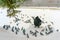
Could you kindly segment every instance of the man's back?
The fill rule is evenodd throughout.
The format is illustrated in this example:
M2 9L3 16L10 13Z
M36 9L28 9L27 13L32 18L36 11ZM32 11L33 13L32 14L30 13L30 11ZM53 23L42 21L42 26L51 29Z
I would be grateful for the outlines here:
M41 25L41 21L38 16L34 19L34 25L39 27Z

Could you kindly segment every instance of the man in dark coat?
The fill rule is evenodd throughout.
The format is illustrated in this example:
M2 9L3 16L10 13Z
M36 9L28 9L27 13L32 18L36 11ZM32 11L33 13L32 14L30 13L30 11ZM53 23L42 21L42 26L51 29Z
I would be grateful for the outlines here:
M34 23L35 27L38 27L39 29L39 25L40 26L42 21L40 20L38 16L34 19Z

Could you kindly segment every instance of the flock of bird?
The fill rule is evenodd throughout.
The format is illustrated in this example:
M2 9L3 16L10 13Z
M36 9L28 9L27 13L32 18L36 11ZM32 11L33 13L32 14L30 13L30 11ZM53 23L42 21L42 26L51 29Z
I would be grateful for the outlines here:
M3 25L3 27L5 30L9 30L10 27L11 29L11 31L16 33L14 34L19 34L17 33L21 30L24 36L25 34L27 37L28 38L29 38L29 34L27 33L26 35L26 29L25 29L22 27L21 29L18 27L13 26L12 29L10 25ZM51 27L50 27L50 25L47 26L48 28L49 29L45 28L40 31L42 32L40 32L36 30L35 31L34 33L31 29L30 31L30 35L31 34L36 37L37 37L37 33L38 33L43 36L45 32L46 36L47 35L53 32L53 28ZM36 27L39 28L40 28L41 24L42 24L42 20L37 16L33 19L34 21L34 26L36 26L33 28L37 28ZM16 21L15 19L15 23L21 20L15 17ZM19 25L18 23L17 26ZM48 32L48 30L49 30L49 31Z

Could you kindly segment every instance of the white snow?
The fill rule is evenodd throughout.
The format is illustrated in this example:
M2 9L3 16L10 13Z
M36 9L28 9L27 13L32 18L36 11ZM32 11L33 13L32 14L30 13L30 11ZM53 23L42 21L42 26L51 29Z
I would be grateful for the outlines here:
M60 31L60 10L56 10L42 9L29 9L25 8L27 9L22 8L18 10L21 10L21 13L16 15L21 16L20 14L23 14L29 16L29 17L28 19L25 15L24 18L20 21L22 22L18 22L20 23L18 27L20 28L23 27L28 30L27 32L28 34L29 29L32 25L30 23L27 23L27 24L22 21L22 20L27 21L25 20L31 19L32 24L33 24L33 19L30 17L34 16L32 17L40 16L38 17L42 19L40 20L42 20L45 22L47 21L49 25L50 23L55 30L59 29ZM1 28L4 24L8 24L9 26L9 24L12 26L13 26L17 25L15 23L13 21L14 18L10 18L6 16L7 14L6 9L4 9L0 8L0 27L1 25L0 30L1 30L0 33L0 40L60 40L60 36L59 38L60 34L60 32L55 32L47 36L40 36L36 37L30 36L30 38L29 39L25 38L27 37L25 36L20 32L18 33L20 34L16 35L9 30L7 31ZM50 22L53 22L54 24L53 26ZM48 24L42 24L43 26ZM10 23L11 22L12 22L14 23L11 24ZM43 18L45 19L43 20L42 17ZM33 29L32 27L31 29ZM30 34L29 33L29 35L30 35ZM39 34L38 33L38 35L39 35Z
M21 8L20 10L22 11L21 14L24 14L30 16L36 16L34 17L39 16L40 17L41 15L41 19L44 18L43 22L44 21L48 21L48 22L52 21L54 23L54 27L55 29L59 29L60 31L60 18L59 20L60 16L60 10L55 10L43 9L25 9ZM0 12L0 25L9 24L10 21L14 22L12 20L15 18L10 18L6 16L7 14L6 9L2 9L1 7ZM25 20L29 19L24 16L24 19L21 20ZM34 19L32 19L29 17L32 21ZM13 22L12 24L14 24ZM44 15L45 15L45 16L44 17ZM33 21L32 22L33 24Z

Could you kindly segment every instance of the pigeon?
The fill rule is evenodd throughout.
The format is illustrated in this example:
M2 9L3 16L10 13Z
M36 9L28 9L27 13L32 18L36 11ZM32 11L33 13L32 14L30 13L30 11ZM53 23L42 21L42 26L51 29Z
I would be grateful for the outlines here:
M15 24L18 26L19 24L20 23Z
M29 38L29 35L27 33L27 38Z
M46 35L48 35L54 31L52 30L49 32L45 32Z
M9 27L10 29L10 25L4 25L3 28L7 30L8 30Z
M20 29L16 27L15 26L16 33L17 35Z
M14 32L14 25L12 28L12 32Z
M32 34L35 35L33 36L37 37L37 33L36 32Z
M56 31L58 32L60 30L57 29Z
M3 27L5 30L5 25Z
M34 23L35 27L38 27L39 29L39 25L40 27L42 20L41 22L41 18L40 20L38 16L34 19Z
M26 30L24 28L23 30L23 34L26 35L26 32L25 34Z
M36 33L40 33L36 30L35 31Z
M19 21L20 21L20 19L15 17L15 20L12 20L16 22L15 23Z
M41 31L40 34L40 35L44 35Z
M30 20L26 20L25 23L31 23L31 21Z
M47 35L53 32L53 28L48 26L48 29L46 28L46 32L45 33ZM49 29L49 30L48 30Z
M33 33L30 29L30 34L32 34Z
M18 27L19 28L15 27L15 30L18 31L21 29Z

